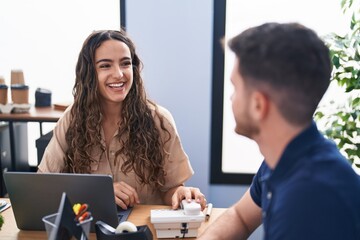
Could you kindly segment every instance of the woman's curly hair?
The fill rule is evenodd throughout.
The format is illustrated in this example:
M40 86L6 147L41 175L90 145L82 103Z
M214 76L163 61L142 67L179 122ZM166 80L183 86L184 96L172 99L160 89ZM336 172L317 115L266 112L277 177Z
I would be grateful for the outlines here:
M74 102L71 111L71 122L66 134L66 140L69 147L66 153L65 162L65 172L81 173L91 173L91 163L99 161L101 159L94 159L91 153L95 147L100 147L104 155L106 150L101 137L102 120L103 116L100 104L97 75L95 67L95 52L105 40L117 40L124 43L129 47L131 54L133 74L133 84L128 94L123 103L121 124L119 124L117 139L122 142L122 148L117 151L115 156L115 164L119 162L119 155L123 155L125 159L121 169L125 174L132 170L135 172L141 184L150 184L155 188L163 186L165 181L164 159L168 153L164 150L164 145L170 138L170 132L165 128L164 124L163 117L158 114L157 106L147 98L140 72L142 67L142 63L135 51L135 47L133 43L126 35L124 31L118 31L107 30L105 31L94 31L85 41L80 52L76 68L76 78L73 90ZM168 136L164 143L162 142L159 131L156 126L151 111L150 104L155 108L156 117L160 117L160 126Z

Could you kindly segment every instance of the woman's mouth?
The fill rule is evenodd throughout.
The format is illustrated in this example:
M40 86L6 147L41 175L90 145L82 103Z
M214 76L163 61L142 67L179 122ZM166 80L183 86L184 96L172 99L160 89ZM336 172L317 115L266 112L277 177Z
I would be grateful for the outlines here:
M121 83L112 83L107 85L108 87L113 88L121 88L126 84L123 82Z

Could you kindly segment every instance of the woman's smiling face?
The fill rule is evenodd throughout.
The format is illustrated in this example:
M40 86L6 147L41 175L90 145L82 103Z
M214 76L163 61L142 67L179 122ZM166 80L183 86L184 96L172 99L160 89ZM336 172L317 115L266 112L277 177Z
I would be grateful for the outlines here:
M98 87L100 92L100 96L103 101L115 103L122 103L126 97L130 90L133 83L133 72L131 55L129 47L124 43L120 41L116 40L107 40L101 44L99 48L96 49L95 54L95 66L97 74L98 80Z

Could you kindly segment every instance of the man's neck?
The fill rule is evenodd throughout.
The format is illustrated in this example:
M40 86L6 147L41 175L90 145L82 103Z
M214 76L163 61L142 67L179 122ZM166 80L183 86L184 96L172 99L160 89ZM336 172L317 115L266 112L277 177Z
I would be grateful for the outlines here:
M277 122L272 124L264 125L260 132L259 136L257 136L254 140L258 143L260 150L263 155L268 166L272 169L274 169L278 163L286 147L298 134L304 130L308 126L298 126L292 125L285 121L279 120Z

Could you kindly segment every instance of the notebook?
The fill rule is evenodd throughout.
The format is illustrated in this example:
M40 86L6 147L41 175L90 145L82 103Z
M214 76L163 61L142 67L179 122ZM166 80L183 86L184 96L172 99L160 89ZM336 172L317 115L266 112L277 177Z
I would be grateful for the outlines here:
M131 212L131 208L124 210L118 208L115 202L112 177L108 175L92 174L49 173L19 172L13 172L5 171L3 175L5 184L13 210L17 226L20 230L45 230L45 226L42 218L58 211L59 205L64 191L72 204L79 203L85 203L89 204L89 210L93 216L93 220L91 224L91 232L95 232L95 225L96 221L100 220L115 228L121 222L126 220Z

